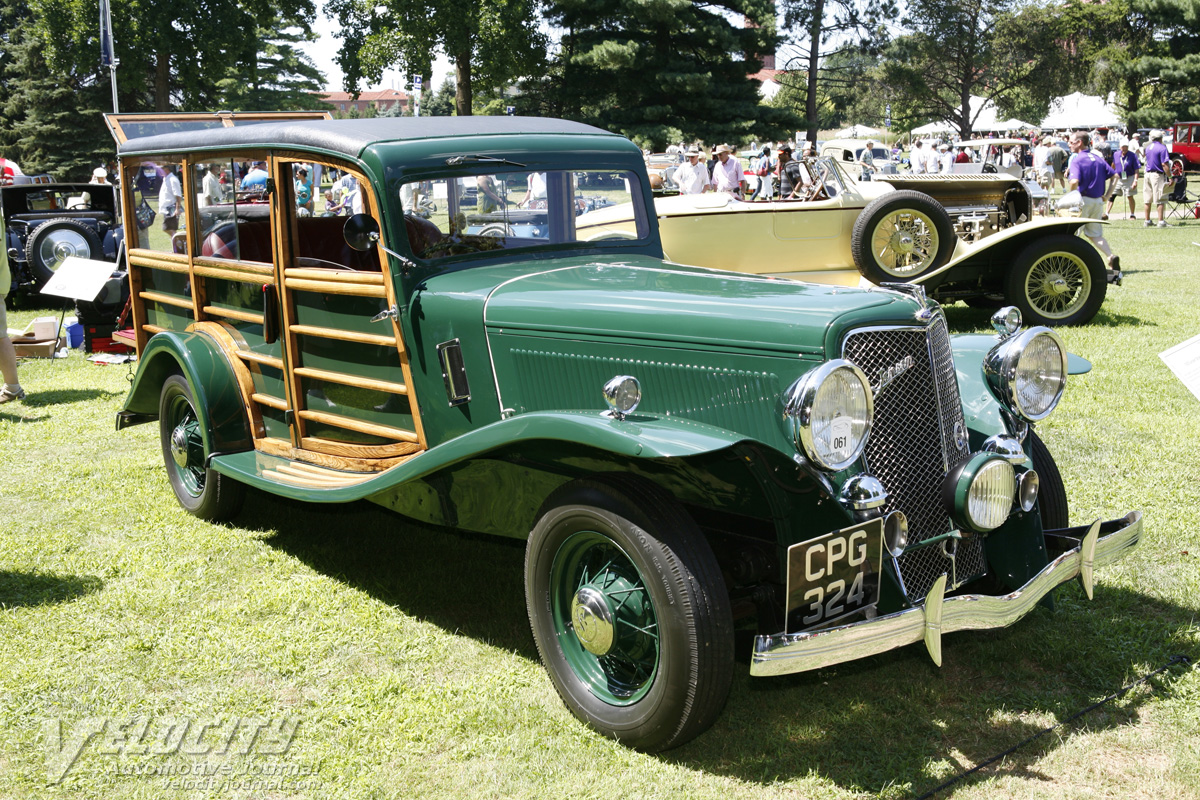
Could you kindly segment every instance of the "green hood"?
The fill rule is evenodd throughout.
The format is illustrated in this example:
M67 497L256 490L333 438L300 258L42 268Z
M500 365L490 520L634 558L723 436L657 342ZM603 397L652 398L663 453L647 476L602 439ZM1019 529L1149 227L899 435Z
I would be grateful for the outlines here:
M510 334L547 335L557 338L604 338L651 345L661 344L691 349L746 350L764 354L823 354L830 335L847 325L911 319L919 307L914 300L889 291L826 286L678 266L651 259L635 259L614 263L547 264L546 270L512 279L497 286L486 303L485 322L489 329Z

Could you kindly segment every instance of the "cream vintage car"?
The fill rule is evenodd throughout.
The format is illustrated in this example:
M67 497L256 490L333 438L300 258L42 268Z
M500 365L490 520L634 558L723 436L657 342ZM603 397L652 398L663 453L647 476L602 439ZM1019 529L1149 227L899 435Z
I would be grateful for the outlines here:
M1120 271L1108 270L1099 250L1075 234L1088 219L1054 218L1031 220L1031 198L1023 181L1007 174L924 175L904 174L865 182L855 181L835 159L820 157L801 160L808 188L801 200L741 201L722 193L657 197L654 202L666 254L674 262L826 284L910 282L923 285L927 293L945 304L960 300L978 306L1017 305L1028 320L1045 325L1082 324L1094 317L1103 302L1110 282L1120 284ZM596 239L633 236L629 205L618 205L581 215L576 222L581 234Z

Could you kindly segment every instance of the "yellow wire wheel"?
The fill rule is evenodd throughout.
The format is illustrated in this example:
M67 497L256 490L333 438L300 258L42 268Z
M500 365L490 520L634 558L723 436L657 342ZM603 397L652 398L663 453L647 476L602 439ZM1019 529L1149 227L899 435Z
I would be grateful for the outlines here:
M1009 300L1020 308L1026 323L1055 326L1083 324L1095 316L1107 293L1107 277L1103 259L1094 246L1077 236L1060 234L1041 238L1024 249L1014 261L1007 277L1007 293Z
M856 265L862 275L875 283L911 280L939 268L949 260L954 250L955 239L952 223L945 209L932 197L916 191L902 190L884 195L867 205L856 220L851 236L851 251Z

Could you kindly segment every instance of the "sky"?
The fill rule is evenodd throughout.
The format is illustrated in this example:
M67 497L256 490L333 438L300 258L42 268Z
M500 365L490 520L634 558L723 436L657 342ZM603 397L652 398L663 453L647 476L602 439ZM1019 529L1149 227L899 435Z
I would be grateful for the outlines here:
M320 13L313 27L320 37L316 42L301 45L300 49L306 53L326 76L325 90L330 91L343 91L342 81L343 75L336 62L336 54L341 42L332 35L337 23ZM383 79L378 85L360 86L361 91L395 88L404 90L408 79L407 75L394 70L390 70L384 73ZM449 61L439 53L434 63L432 89L438 88L446 78L453 75L453 68Z

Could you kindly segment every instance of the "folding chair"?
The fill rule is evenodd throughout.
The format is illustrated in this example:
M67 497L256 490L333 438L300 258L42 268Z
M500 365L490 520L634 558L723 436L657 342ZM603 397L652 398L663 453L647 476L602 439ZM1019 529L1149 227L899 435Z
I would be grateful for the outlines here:
M1166 219L1174 218L1189 219L1196 218L1198 212L1196 210L1200 205L1200 194L1188 191L1187 175L1182 173L1177 176L1169 193L1165 196L1166 204Z

